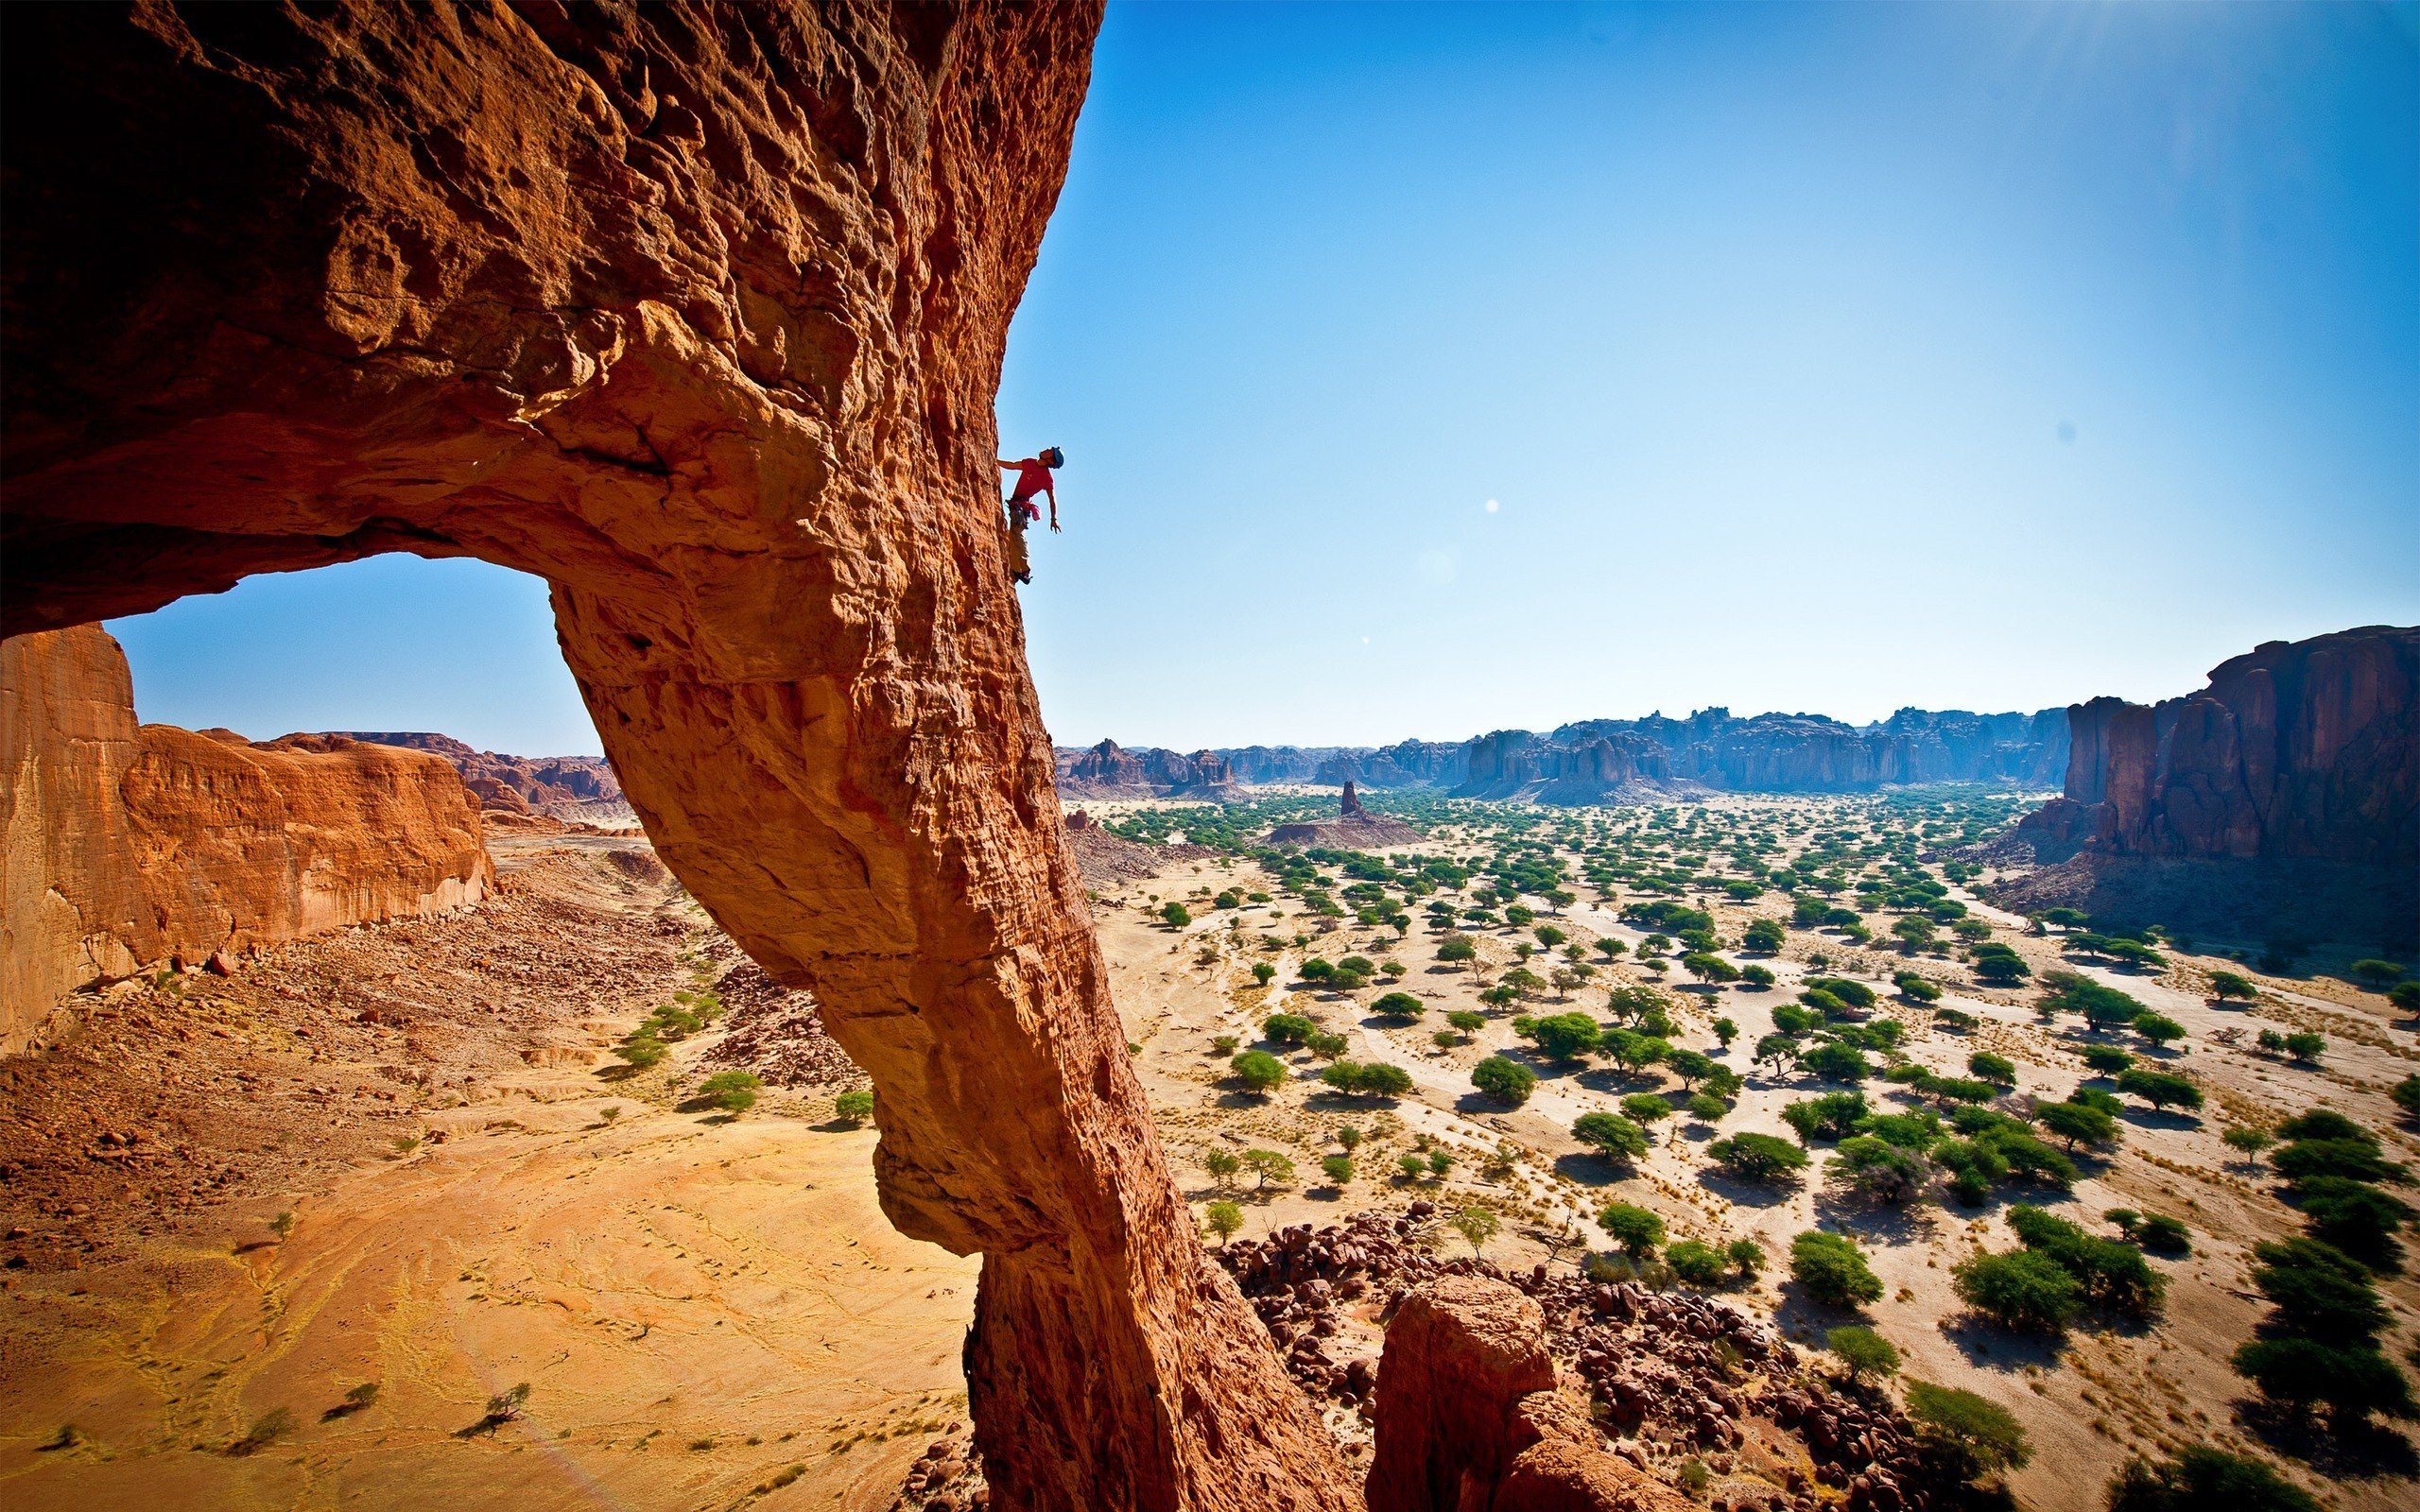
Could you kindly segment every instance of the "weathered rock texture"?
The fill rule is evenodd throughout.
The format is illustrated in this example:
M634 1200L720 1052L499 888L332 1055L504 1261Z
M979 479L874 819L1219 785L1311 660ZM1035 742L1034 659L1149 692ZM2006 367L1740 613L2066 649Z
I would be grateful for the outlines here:
M2072 741L2064 797L2027 818L2025 830L2121 855L2311 859L2409 868L2420 863L2420 628L2369 627L2294 643L2272 642L2216 668L2201 692L2149 707L2105 696L2069 708Z
M1390 1323L1376 1382L1376 1449L1366 1486L1370 1512L1679 1512L1694 1503L1603 1449L1584 1402L1560 1392L1540 1303L1505 1282L1478 1276L1450 1276L1426 1283L1402 1301Z
M1082 751L1055 751L1059 788L1063 796L1098 799L1171 797L1218 799L1235 796L1236 780L1232 769L1217 753L1205 750L1187 755L1158 748L1129 750L1107 739Z
M1260 842L1265 845L1353 850L1374 850L1418 843L1425 837L1411 826L1389 816L1372 815L1359 801L1354 782L1346 780L1342 788L1337 818L1275 826Z
M606 825L636 822L609 763L595 757L526 757L478 750L453 737L432 732L343 731L342 737L356 741L423 750L441 756L455 766L485 810Z
M435 913L478 902L494 880L474 801L450 765L430 756L343 741L323 741L323 749L137 723L128 663L114 640L95 626L12 638L0 644L0 831L5 831L5 919L0 919L0 1050L22 1048L63 992L177 959L191 965L350 924Z
M2293 643L2272 643L2220 665L2201 692L2149 707L2103 696L2068 710L2073 739L2065 792L1974 858L2021 869L1989 888L1992 902L2022 913L2074 906L2104 921L2161 922L2175 928L2254 940L2335 940L2401 955L2420 940L2420 628L2370 627Z
M1100 10L1093 0L1014 7L719 4L244 8L147 3L17 10L8 21L5 255L8 634L140 611L244 576L394 551L478 557L547 578L562 646L627 794L665 862L772 978L815 991L825 1027L877 1084L881 1199L905 1231L987 1259L965 1364L993 1496L1004 1507L1348 1506L1354 1494L1339 1454L1227 1279L1207 1265L1148 1117L1063 836L997 514L993 409L1006 332L1061 183Z

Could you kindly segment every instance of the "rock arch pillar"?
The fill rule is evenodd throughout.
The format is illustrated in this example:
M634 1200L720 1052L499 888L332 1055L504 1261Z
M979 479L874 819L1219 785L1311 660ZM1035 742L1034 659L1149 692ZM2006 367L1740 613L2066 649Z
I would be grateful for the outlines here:
M1232 1285L1202 1256L1146 1113L1064 839L997 519L991 405L1006 331L1063 172L1098 6L763 5L222 7L145 3L14 12L7 19L6 430L0 627L11 634L143 610L244 577L395 551L485 558L548 579L564 653L627 790L666 863L769 972L819 992L830 1030L875 1077L882 1203L903 1230L986 1259L967 1359L977 1435L1001 1505L1076 1509L1357 1506L1340 1456Z

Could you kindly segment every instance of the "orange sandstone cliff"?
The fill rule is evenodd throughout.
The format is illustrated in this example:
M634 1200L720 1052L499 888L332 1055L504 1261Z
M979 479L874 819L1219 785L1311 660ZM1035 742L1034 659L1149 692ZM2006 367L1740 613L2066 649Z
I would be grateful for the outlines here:
M1230 1279L1206 1261L1130 1062L1062 816L1000 528L994 408L1007 334L1062 183L1102 9L1098 0L997 5L779 3L225 6L145 0L128 7L16 8L7 33L0 313L6 343L0 634L62 628L224 589L243 576L395 552L483 558L547 579L562 645L625 792L666 865L773 978L815 991L827 1030L874 1080L883 1210L909 1234L985 1258L966 1363L976 1434L997 1508L1354 1508L1354 1476Z
M136 722L128 663L114 640L96 627L14 637L0 646L0 828L6 838L0 957L0 1051L22 1048L62 992L175 959L193 963L353 923L441 911L478 902L493 880L475 805L453 767L435 756L342 741L320 752Z

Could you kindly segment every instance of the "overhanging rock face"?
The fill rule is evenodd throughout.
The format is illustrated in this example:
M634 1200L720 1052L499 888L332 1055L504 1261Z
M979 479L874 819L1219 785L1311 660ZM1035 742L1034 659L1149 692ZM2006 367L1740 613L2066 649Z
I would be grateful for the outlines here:
M1065 844L997 522L992 412L1005 335L1063 177L1099 6L721 5L273 8L153 4L12 14L6 38L6 632L14 635L147 610L245 576L395 551L484 558L548 579L563 650L631 802L669 867L771 975L818 993L829 1031L876 1080L884 1208L907 1232L987 1258L967 1363L979 1445L1002 1505L1051 1507L1349 1507L1358 1500L1338 1454L1227 1280L1205 1263L1148 1119Z

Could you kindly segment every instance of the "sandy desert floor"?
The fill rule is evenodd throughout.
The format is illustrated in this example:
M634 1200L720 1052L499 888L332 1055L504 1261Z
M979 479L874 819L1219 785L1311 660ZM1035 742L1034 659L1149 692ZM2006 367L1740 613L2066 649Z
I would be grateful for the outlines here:
M272 953L232 977L124 985L95 1003L65 1048L0 1074L8 1181L0 1221L0 1494L18 1506L890 1506L914 1456L965 1421L959 1356L977 1265L896 1235L874 1206L870 1131L830 1118L835 1079L812 1076L733 1120L689 1096L733 1020L682 1043L665 1066L625 1076L607 1047L670 994L715 981L736 957L636 842L500 842L505 896L461 918L365 929ZM2119 1148L2078 1160L2084 1177L2054 1209L2092 1228L2115 1206L2182 1217L2195 1232L2155 1325L2080 1326L2054 1342L2004 1333L1963 1314L1948 1271L1977 1247L2012 1248L2003 1190L1983 1206L1876 1207L1820 1178L1773 1193L1711 1173L1703 1145L1743 1128L1788 1135L1779 1109L1821 1087L1748 1065L1748 1051L1809 973L1868 980L1911 1031L1907 1055L1947 1074L1982 1048L2016 1062L2021 1091L2063 1098L2086 1077L2076 1023L2038 1022L2031 991L1976 988L1957 964L1792 928L1778 954L1723 954L1773 971L1771 989L1683 988L1636 964L1644 932L1583 900L1538 917L1584 945L1616 938L1631 951L1544 1012L1599 1008L1608 985L1656 985L1679 1034L1747 1078L1719 1125L1675 1117L1635 1165L1612 1165L1571 1139L1574 1119L1675 1081L1540 1058L1478 994L1511 967L1527 929L1473 926L1481 970L1440 964L1437 932L1321 920L1251 860L1210 857L1101 891L1095 913L1167 1154L1197 1211L1231 1195L1247 1214L1243 1237L1365 1211L1485 1205L1505 1220L1489 1260L1565 1266L1607 1243L1593 1216L1616 1197L1657 1210L1674 1240L1755 1238L1778 1263L1793 1234L1819 1225L1863 1242L1887 1290L1862 1317L1903 1351L1907 1374L1977 1391L2019 1416L2035 1452L2012 1486L2029 1507L2091 1509L2123 1458L2204 1441L2258 1449L2347 1510L2411 1505L2407 1465L2256 1434L2227 1356L2265 1310L2245 1276L2250 1243L2297 1231L2273 1182L2220 1144L2220 1131L2329 1103L2380 1132L2397 1159L2420 1153L2383 1094L2420 1057L2384 999L2330 979L2264 979L2257 1002L2220 1006L2204 994L2210 958L2175 954L2156 975L2086 964L1957 892L2036 969L2072 968L2125 989L2190 1031L2171 1059L2209 1093L2200 1116L2129 1108ZM1348 1057L1403 1066L1415 1089L1398 1099L1341 1097L1318 1082L1319 1057L1289 1052L1290 1081L1264 1098L1235 1085L1219 1037L1252 1045L1275 1011L1305 1013L1348 1040ZM1726 799L1697 807L1716 829L1869 823L1865 800ZM1808 1304L1779 1266L1722 1295L1808 1344L1852 1315ZM1401 982L1334 994L1300 979L1303 962L1354 954L1402 965ZM1542 1077L1525 1107L1502 1108L1474 1092L1470 1067L1496 1052L1525 1059ZM1888 995L1892 972L1914 964L1979 1022L1962 1034ZM1203 1156L1259 1147L1289 1157L1292 1179L1221 1189ZM2331 1042L2317 1070L2253 1053L2257 1027L2320 1027ZM1484 808L1438 832L1424 851L1478 856L1501 838ZM1787 899L1708 902L1727 941ZM2409 1348L2420 1288L2391 1277L2394 1355ZM1343 1187L1319 1174L1345 1125L1366 1135ZM1372 1016L1368 1003L1398 986L1426 1005L1419 1022ZM1485 1025L1447 1048L1433 1042L1447 1009L1485 1011ZM1397 1175L1398 1156L1444 1150L1455 1161L1443 1178ZM1331 1345L1340 1359L1379 1347L1366 1318ZM1272 896L1240 910L1206 906L1227 887ZM1468 1248L1435 1220L1421 1232L1442 1254ZM1201 917L1172 930L1158 909L1182 897ZM1329 1409L1340 1435L1366 1440L1357 1414ZM1718 1015L1741 1030L1727 1055L1713 1040ZM1908 1095L1878 1080L1865 1090L1884 1108Z
M387 926L290 948L226 981L198 977L183 992L125 991L53 1067L19 1067L12 1080L9 1249L27 1262L0 1277L0 1499L16 1507L889 1507L924 1445L964 1420L959 1351L977 1265L900 1236L878 1212L870 1172L873 1130L833 1125L829 1095L778 1092L737 1120L678 1103L706 1035L645 1078L599 1079L603 1047L655 1004L713 970L693 949L712 932L652 865L612 866L613 847L540 845L500 854L509 893L467 919ZM204 1202L171 1195L195 1170L235 1173ZM124 1160L99 1135L150 1128ZM527 1384L527 1400L499 1422L489 1403ZM404 1025L358 1024L365 1008Z

